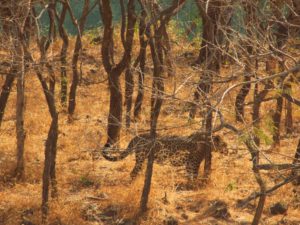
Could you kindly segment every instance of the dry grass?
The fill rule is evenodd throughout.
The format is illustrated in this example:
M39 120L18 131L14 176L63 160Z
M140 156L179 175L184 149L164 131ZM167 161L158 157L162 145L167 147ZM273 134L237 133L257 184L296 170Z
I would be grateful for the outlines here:
M133 155L124 161L113 163L106 161L102 158L94 161L92 155L95 150L100 151L106 139L106 125L109 101L109 95L106 81L102 83L80 86L77 93L77 105L75 119L72 123L68 122L67 115L60 108L59 123L59 134L57 164L57 172L59 195L58 199L51 200L49 221L55 224L77 225L90 224L102 224L96 220L101 217L101 213L110 207L117 210L119 222L123 218L132 218L137 214L144 179L142 175L134 182L130 184L129 173L134 164ZM214 152L213 159L213 166L210 182L203 186L203 180L199 179L197 188L192 191L180 190L180 186L185 183L183 170L166 165L155 165L148 214L139 220L138 224L162 224L165 219L171 216L179 220L180 224L244 224L251 221L254 211L255 202L244 209L239 209L235 206L237 200L246 197L258 188L252 173L250 157L246 149L232 133L222 133L229 145L230 153L227 157ZM0 224L11 225L19 224L22 219L29 220L36 224L40 224L41 183L44 155L44 144L50 124L50 118L40 84L31 71L26 78L26 113L25 118L26 140L26 174L24 180L17 183L9 177L15 164L15 151L16 147L15 132L15 111L16 89L12 91L7 107L3 123L0 130L1 139L0 146L0 186ZM299 188L287 185L267 198L262 224L295 224L300 224L300 211ZM181 101L176 101L170 97L165 101L160 118L160 128L176 127L159 133L186 135L198 128L198 117L193 124L188 121L188 111L182 109L187 106ZM198 72L186 66L192 60L182 56L183 52L190 51L189 47L174 46L177 76L175 79L166 79L166 92L172 96L175 82L177 88L187 77L192 76L191 81L196 82L198 78ZM83 77L94 83L105 79L106 75L101 65L99 46L92 46L85 50L85 54L94 56L97 63L93 63L88 57L83 59ZM146 79L146 96L141 120L132 126L132 130L123 131L120 145L124 147L137 130L147 130L149 122L149 99L151 88L151 74L149 69ZM279 150L264 153L276 162L291 162L291 158L294 154L298 140L295 136L283 139ZM214 219L205 215L201 216L214 200L221 200L227 203L231 216L229 220ZM270 216L269 208L271 204L280 201L287 204L289 208L286 215ZM233 108L235 93L231 93L226 99L223 107L227 117L230 121L234 121ZM192 100L193 88L190 84L181 88L176 97ZM269 187L273 185L284 173L264 173ZM300 121L300 114L299 109L294 108L295 122ZM266 112L271 105L267 102L262 110ZM226 68L222 73L229 74L232 68ZM247 114L250 115L251 107L247 107ZM59 42L53 47L58 50ZM112 224L109 220L103 224ZM94 74L91 69L97 70ZM59 72L57 67L57 77Z

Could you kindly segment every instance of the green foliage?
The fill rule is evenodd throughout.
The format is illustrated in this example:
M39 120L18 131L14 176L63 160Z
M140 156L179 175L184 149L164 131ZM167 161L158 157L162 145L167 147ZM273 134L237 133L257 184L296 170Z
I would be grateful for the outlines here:
M263 129L259 128L254 128L254 134L263 142L267 145L271 145L273 142L273 140L267 135Z

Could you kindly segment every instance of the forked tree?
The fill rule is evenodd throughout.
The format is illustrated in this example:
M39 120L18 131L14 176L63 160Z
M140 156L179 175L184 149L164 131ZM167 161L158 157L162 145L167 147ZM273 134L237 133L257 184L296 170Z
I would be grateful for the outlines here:
M103 65L108 75L109 86L110 92L110 99L108 121L107 132L108 138L106 142L106 147L117 143L120 137L120 133L122 120L122 94L120 82L120 77L123 72L128 66L131 60L132 49L134 33L134 27L136 22L135 5L135 0L129 0L127 6L127 21L126 30L121 28L121 35L124 36L124 50L123 55L119 63L115 64L114 59L114 55L113 36L114 28L112 22L113 17L111 8L110 1L106 0L99 0L99 8L103 23L104 29L102 46L101 51ZM126 32L126 35L122 34L122 32Z

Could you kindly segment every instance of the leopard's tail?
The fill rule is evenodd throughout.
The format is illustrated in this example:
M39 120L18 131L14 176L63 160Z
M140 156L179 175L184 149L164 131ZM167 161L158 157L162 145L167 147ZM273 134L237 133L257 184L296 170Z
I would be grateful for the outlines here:
M121 152L120 155L114 156L110 155L109 152L110 152L114 149L108 144L106 144L102 150L102 155L106 160L111 161L119 161L124 159L133 152L133 148L130 147L130 144L127 148L127 149ZM118 150L120 149L115 149Z

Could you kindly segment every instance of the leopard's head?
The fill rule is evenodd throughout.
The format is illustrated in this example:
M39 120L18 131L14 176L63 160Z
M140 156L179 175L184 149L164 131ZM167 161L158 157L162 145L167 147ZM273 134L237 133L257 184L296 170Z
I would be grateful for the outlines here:
M212 149L215 151L217 151L223 154L227 155L228 153L227 143L225 142L221 136L217 135L215 135L214 137L213 135Z

